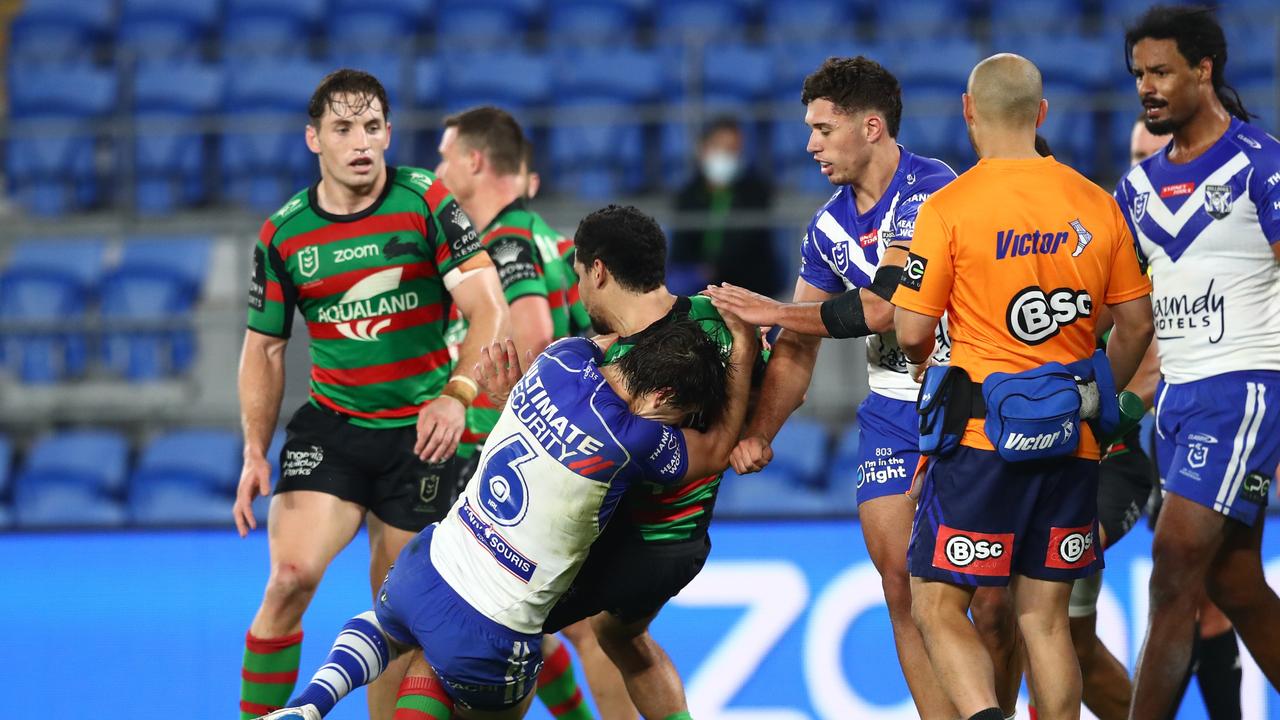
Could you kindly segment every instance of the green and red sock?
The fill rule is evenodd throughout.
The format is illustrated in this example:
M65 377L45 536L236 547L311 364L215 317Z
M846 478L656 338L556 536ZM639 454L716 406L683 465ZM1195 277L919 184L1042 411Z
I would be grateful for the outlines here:
M393 720L450 720L453 707L453 703L444 690L443 685L433 678L419 677L407 677L401 682Z
M594 720L592 713L586 704L577 683L570 654L563 644L559 644L556 650L546 657L537 681L537 696L555 718L570 720Z
M278 638L258 638L247 632L242 672L242 686L240 702L240 720L251 720L283 707L290 697L297 680L303 632L299 632Z

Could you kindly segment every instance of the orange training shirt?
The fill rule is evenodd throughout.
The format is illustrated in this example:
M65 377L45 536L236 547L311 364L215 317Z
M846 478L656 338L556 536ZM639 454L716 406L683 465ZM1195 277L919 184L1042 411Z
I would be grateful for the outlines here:
M1113 197L1066 165L1047 157L1028 159L985 159L937 192L920 208L910 254L892 302L899 307L934 317L948 314L952 343L952 365L964 368L976 384L993 372L1019 372L1053 361L1069 363L1091 356L1095 349L1096 302L1116 305L1151 293L1150 282L1139 270L1131 234ZM979 449L994 450L979 420L970 420L960 444ZM1100 451L1090 428L1083 426L1077 457L1097 459Z

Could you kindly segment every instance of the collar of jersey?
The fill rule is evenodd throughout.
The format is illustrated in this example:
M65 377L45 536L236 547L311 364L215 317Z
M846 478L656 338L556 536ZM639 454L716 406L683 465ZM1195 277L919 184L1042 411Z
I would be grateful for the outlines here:
M358 221L370 216L378 210L389 194L395 179L396 169L388 164L385 169L387 176L381 193L370 206L358 212L345 215L334 214L326 211L319 204L317 194L319 180L308 188L308 202L313 212L322 219L329 222L346 223Z

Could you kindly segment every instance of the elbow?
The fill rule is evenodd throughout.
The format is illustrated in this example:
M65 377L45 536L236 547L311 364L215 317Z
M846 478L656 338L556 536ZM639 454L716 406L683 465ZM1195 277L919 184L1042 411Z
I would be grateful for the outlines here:
M867 327L874 333L878 334L891 331L894 327L894 305L876 296L872 295L873 299L864 303L864 316Z

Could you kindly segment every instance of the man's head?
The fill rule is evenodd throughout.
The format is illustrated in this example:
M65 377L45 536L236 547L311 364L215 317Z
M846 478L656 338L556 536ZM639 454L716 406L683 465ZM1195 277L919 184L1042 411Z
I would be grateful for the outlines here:
M684 316L650 326L638 339L634 347L614 363L630 397L629 405L635 414L672 424L678 424L691 414L699 414L708 422L712 422L724 406L726 395L727 368L725 355L719 344L712 340L696 321Z
M1043 98L1043 86L1040 72L1030 60L1014 54L1001 53L981 61L971 73L963 100L963 111L970 140L979 156L983 156L983 148L990 140L1024 136L1029 145L1034 145L1036 130L1043 121L1049 104Z
M1131 166L1135 165L1158 152L1171 141L1173 135L1154 135L1146 127L1145 118L1140 117L1135 123L1131 135L1130 147L1131 155Z
M579 279L580 297L597 333L614 332L607 319L616 303L625 303L630 298L659 289L665 283L666 236L654 219L632 206L609 205L586 216L580 223L574 235L575 255L574 267Z
M727 187L738 177L742 167L743 135L741 127L735 118L723 116L714 120L703 130L699 145L698 154L699 164L703 175L712 187Z
M804 81L801 100L806 107L805 122L812 129L806 149L814 157L831 183L837 185L851 184L868 167L874 147L894 144L899 128L902 112L901 89L895 77L879 64L863 56L848 58L831 57Z
M1144 121L1148 130L1157 135L1173 134L1201 112L1211 112L1219 103L1232 115L1245 121L1250 118L1235 90L1225 82L1227 47L1224 31L1209 8L1190 6L1153 6L1125 33L1126 61L1135 81L1144 110Z
M481 106L447 117L444 122L444 130L439 147L441 159L435 173L464 205L487 180L498 177L518 177L524 155L524 134L518 122L506 111L490 106Z
M534 147L532 141L526 136L524 141L522 158L518 182L518 193L527 200L533 200L537 195L540 188L540 175L534 168Z
M390 142L389 106L385 89L374 76L358 70L341 69L328 74L316 88L308 104L309 122L305 132L308 148L319 157L322 178L358 192L368 190L382 177L385 166L385 154Z

